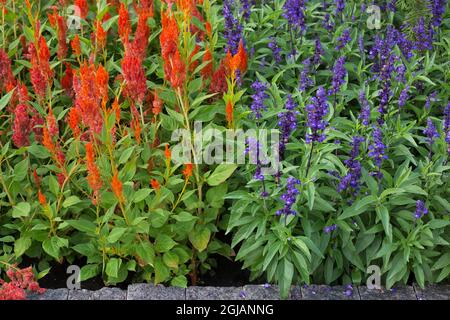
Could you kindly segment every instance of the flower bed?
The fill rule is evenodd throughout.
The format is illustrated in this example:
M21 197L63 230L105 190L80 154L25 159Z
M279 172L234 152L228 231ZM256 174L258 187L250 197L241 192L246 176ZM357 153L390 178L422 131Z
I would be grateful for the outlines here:
M447 0L389 1L308 1L190 0L168 1L146 0L53 1L0 0L1 19L0 58L0 264L2 293L13 283L12 271L32 264L35 278L44 280L56 265L79 264L81 281L99 277L108 285L142 281L181 287L198 285L217 270L218 256L234 261L250 273L248 281L263 281L279 285L281 297L288 297L291 285L316 284L361 285L369 278L368 267L376 267L386 288L415 281L420 286L447 281L450 273L449 189L450 122L449 81L450 19Z

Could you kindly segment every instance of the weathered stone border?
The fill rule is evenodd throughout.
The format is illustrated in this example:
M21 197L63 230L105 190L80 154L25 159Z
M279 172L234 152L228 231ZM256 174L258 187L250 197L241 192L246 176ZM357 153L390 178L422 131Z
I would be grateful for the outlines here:
M267 285L248 285L241 287L189 287L185 289L173 287L155 286L151 284L133 284L128 286L127 290L106 287L96 291L59 289L50 289L41 295L29 295L29 300L279 300L279 290L277 286ZM369 290L364 286L338 286L312 285L310 286L296 286L292 288L289 299L294 300L450 300L450 285L434 285L421 289L418 285L398 287L390 290Z

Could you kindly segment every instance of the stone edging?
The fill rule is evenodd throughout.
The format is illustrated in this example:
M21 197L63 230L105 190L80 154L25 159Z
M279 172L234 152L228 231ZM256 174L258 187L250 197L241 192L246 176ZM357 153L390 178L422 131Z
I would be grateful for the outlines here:
M173 287L155 286L151 284L133 284L128 286L127 290L106 287L96 291L59 289L48 289L43 295L29 295L29 300L279 300L278 286L258 285L248 285L241 287L190 287L186 289ZM389 290L369 290L364 286L355 286L351 287L339 286L313 285L309 286L294 286L291 291L289 300L450 300L450 285L433 285L422 289L416 285L399 287Z

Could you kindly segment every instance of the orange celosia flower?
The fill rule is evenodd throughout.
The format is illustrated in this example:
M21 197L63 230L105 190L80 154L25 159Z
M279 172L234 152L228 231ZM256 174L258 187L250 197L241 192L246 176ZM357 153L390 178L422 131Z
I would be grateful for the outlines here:
M47 91L47 87L52 85L53 79L53 71L51 70L49 62L50 54L45 38L42 36L36 36L35 42L30 44L29 49L29 54L31 62L30 76L33 87L35 92L41 99L45 97Z
M147 90L145 72L142 64L142 60L138 57L132 54L128 54L127 51L121 63L123 75L125 81L125 85L124 94L132 100L140 103L144 100Z
M78 35L77 33L73 39L72 39L71 43L71 47L75 55L77 56L81 55L81 49L80 40Z
M59 135L59 130L56 118L55 118L52 107L50 105L49 108L48 114L46 118L47 126L49 130L50 135L53 137L58 137Z
M50 154L55 155L56 153L56 148L53 142L47 126L43 126L43 146L48 150Z
M69 126L71 129L74 137L77 138L80 136L81 132L79 125L80 125L81 120L81 116L77 108L73 107L69 110L67 121Z
M100 48L100 50L104 48L106 44L106 39L107 35L102 26L102 22L97 20L95 26L96 32L95 37L96 35L96 43L99 50Z
M63 59L66 55L67 51L66 37L67 27L66 23L63 17L58 14L56 10L57 8L55 5L50 8L54 11L51 13L47 13L48 18L51 26L57 30L58 46L58 50L57 55L59 59Z
M164 68L164 69L169 77L169 80L173 88L179 88L182 86L185 79L186 73L186 69L179 52L177 48L175 52L175 54L170 58L169 63L165 63Z
M229 125L231 125L233 121L233 106L231 102L232 101L228 101L226 107L226 118Z
M212 29L211 25L209 21L208 20L205 24L205 26L206 32L209 38L212 38Z
M171 157L171 152L167 143L165 146L165 156L168 161L170 161Z
M96 204L98 200L99 191L102 187L102 183L99 170L95 163L95 159L94 150L92 142L90 142L86 144L86 162L87 166L88 174L87 178L89 185L93 191L94 195L93 199L93 203Z
M192 175L192 171L193 165L191 163L187 163L189 164L186 164L184 170L182 172L186 180L188 180Z
M230 51L227 52L225 59L225 65L227 69L227 73L229 77L234 78L232 77L236 77L236 71L239 70L242 74L246 72L247 68L247 55L241 39L239 46L238 52L234 55L231 55Z
M34 181L37 187L40 188L40 181L39 177L37 173L37 169L35 168L33 171L33 175Z
M156 116L161 112L163 103L161 99L159 97L155 89L154 93L154 97L152 105L152 113Z
M137 144L140 144L141 140L141 129L139 117L136 117L137 116L133 115L133 120L132 118L131 126L134 132L135 137Z
M39 203L43 206L44 206L48 203L47 202L45 195L41 192L41 189L38 189L38 197Z
M124 201L123 191L123 187L122 183L118 177L118 173L116 169L115 169L111 184L112 189L119 202L123 203Z
M109 75L105 68L101 65L97 68L96 74L96 78L95 80L100 94L103 100L107 100L108 96L108 85Z
M128 11L123 2L121 2L120 5L119 12L118 27L119 35L121 39L124 43L128 41L128 36L131 30L131 25Z
M247 60L248 60L246 51L243 44L243 43L242 39L239 44L239 46L238 51L236 55L239 56L239 62L238 69L242 72L240 73L245 73L247 69Z
M70 96L73 94L72 86L73 84L73 71L70 63L64 62L66 68L65 75L62 77L61 82L61 86L66 90L66 94Z
M156 179L152 179L150 182L151 185L153 189L158 190L160 189L160 185L158 181Z
M99 77L102 81L98 82L96 78L97 72L95 65L84 62L81 65L79 71L79 75L74 75L73 87L75 94L75 107L79 109L83 125L88 128L92 134L99 134L101 131L103 123L103 119L101 111L102 96L101 92L107 90L104 88L105 82L105 76ZM99 86L100 82L104 87Z
M173 88L180 88L185 80L186 71L186 67L181 58L178 48L178 41L179 31L177 22L169 7L166 11L162 11L161 16L162 29L160 37L161 52L164 62L164 71L165 79L169 81Z
M118 98L116 97L112 105L112 109L114 113L115 111L115 118L116 123L120 122L121 115L121 111L120 106L118 100Z
M76 0L74 1L75 7L76 5L79 9L79 12L77 12L82 19L85 19L87 16L89 12L89 8L88 5L87 0Z

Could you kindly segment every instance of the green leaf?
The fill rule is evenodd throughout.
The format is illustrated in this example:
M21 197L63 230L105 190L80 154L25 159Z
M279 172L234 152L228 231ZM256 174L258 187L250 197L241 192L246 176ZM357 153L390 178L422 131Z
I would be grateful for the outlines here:
M4 109L9 102L15 90L16 89L13 89L3 96L0 100L0 111Z
M118 258L110 258L106 266L106 274L110 277L117 278L120 266L121 266L122 260Z
M80 271L80 281L84 281L92 278L96 276L100 273L100 266L97 264L87 264L82 267Z
M155 252L152 246L149 242L141 242L137 245L136 250L136 252L139 257L140 258L141 258L143 262L149 265L154 266L155 254Z
M392 228L390 224L390 218L388 210L385 206L379 206L381 207L377 207L376 210L378 216L382 222L383 227L385 232L389 239L390 240L392 241Z
M155 250L158 252L166 252L173 248L177 243L170 237L167 235L163 234L159 234L156 238L155 245Z
M376 201L375 197L371 195L369 195L360 200L356 201L352 206L346 208L343 212L338 218L340 220L352 217L358 215L367 210L368 207Z
M201 228L195 228L189 235L189 239L193 246L200 252L201 252L207 248L210 239L211 233L211 231L207 228L203 226L199 227Z
M120 156L118 163L121 164L122 164L126 163L132 154L135 147L133 146L132 146L123 151Z
M237 166L236 164L221 164L216 167L216 168L212 174L206 179L206 182L211 186L216 186L222 183L228 179L233 173L236 170Z
M60 186L55 176L51 175L48 178L49 188L52 193L56 196L58 196L60 190Z
M287 299L289 295L293 277L294 271L294 267L292 263L286 258L284 258L281 262L281 268L279 268L278 277L279 284L280 288L280 294L283 299Z
M60 258L60 249L63 247L68 247L68 241L67 239L59 238L58 236L54 236L49 239L44 240L43 244L42 242L42 247L46 253L53 257L53 258L58 259Z
M450 225L450 221L441 219L432 219L428 224L428 225L430 228L431 229L440 229L445 227L449 225Z
M96 229L96 225L92 222L84 219L79 219L81 220L66 220L67 223L74 228L82 232L89 234L95 234Z
M30 238L28 237L22 237L18 239L17 239L14 244L14 251L15 255L17 258L23 255L27 249L31 246L32 242Z
M414 272L415 278L417 281L420 287L423 288L425 287L425 277L424 273L423 268L418 265L414 265Z
M171 252L165 252L163 256L163 261L167 266L171 268L176 269L178 268L179 260L178 256L175 254Z
M29 203L24 202L20 202L15 206L13 207L12 216L13 218L26 217L29 215L31 208Z
M165 281L170 275L170 271L168 267L164 264L160 257L158 257L155 261L155 284L157 284Z
M432 267L431 270L436 271L434 270L438 270L450 265L450 253L445 253L440 257Z
M133 200L134 203L138 203L138 202L142 201L148 197L152 190L149 188L144 188L146 189L141 189L135 192Z
M114 227L109 235L108 234L107 241L110 243L116 243L122 236L126 231L128 229L124 227L115 227L115 229Z
M306 189L306 197L308 202L308 206L310 210L312 210L314 206L315 194L315 186L313 182L309 182Z
M176 287L187 288L187 279L184 275L180 275L172 279L171 284L171 285Z
M29 146L28 148L28 152L37 158L42 159L46 159L50 157L50 153L48 152L46 148L40 145L32 144L34 145Z
M13 180L17 182L23 181L26 176L27 176L28 170L28 158L25 159L18 163L14 166L14 176Z
M149 218L152 227L157 228L161 228L166 222L169 216L169 212L159 208L153 212L152 213Z
M222 208L222 207L224 203L224 197L227 193L228 185L225 183L219 185L208 190L206 194L206 198L211 207L216 208Z
M63 208L67 208L73 206L77 204L82 201L76 196L69 196L63 203Z

